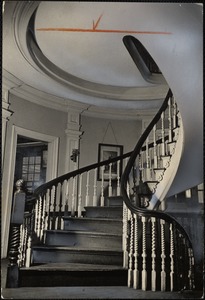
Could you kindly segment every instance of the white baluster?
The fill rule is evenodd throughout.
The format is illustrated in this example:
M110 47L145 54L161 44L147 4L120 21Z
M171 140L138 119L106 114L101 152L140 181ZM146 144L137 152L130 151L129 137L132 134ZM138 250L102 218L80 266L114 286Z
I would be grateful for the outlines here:
M170 229L169 227L170 231L170 291L173 291L174 289L174 243L173 230L173 226L171 222L170 225Z
M121 192L120 187L120 160L118 160L117 163L117 196L120 196Z
M66 188L65 203L65 215L67 215L69 210L69 189L70 181L68 180L66 184Z
M172 97L173 103L173 128L176 128L177 126L177 121L176 123L177 115L177 106L176 102L175 97Z
M146 181L150 181L151 179L150 164L149 148L149 137L147 137L146 141L145 145L146 143L145 159L146 157Z
M123 257L123 267L127 269L128 267L128 236L128 209L125 203L123 201L123 237L122 241Z
M75 215L75 196L76 182L76 176L74 176L73 179L72 194L71 209L71 216L74 217Z
M155 217L151 217L152 231L152 250L151 254L152 260L152 264L151 281L151 289L152 291L156 291L156 260L155 262L156 258L156 252L155 254L156 248L156 229L155 222L156 224L156 219Z
M79 185L78 200L78 217L81 217L82 215L82 174L80 174L79 177Z
M93 190L94 188L93 193L93 206L96 207L97 205L97 167L94 171L94 183Z
M138 288L139 284L139 278L138 261L138 255L139 257L138 248L138 242L139 238L138 233L138 221L137 216L138 215L134 214L134 245L134 264L133 281L133 288L136 289Z
M45 230L50 229L49 227L48 229L49 225L49 190L47 190L45 197L44 195L45 206L46 204L45 211L45 215L46 213L45 220L45 226L44 224Z
M145 152L140 152L139 157L139 165L140 177L142 180L143 182L145 180L145 176L143 175L145 175L144 172L144 164L143 155L144 157L143 153Z
M128 287L131 287L133 284L133 261L134 247L133 249L134 245L134 231L133 216L134 215L130 214L130 242L129 257L129 261L128 278Z
M112 163L110 163L109 166L109 180L108 191L108 195L109 197L112 196Z
M40 196L39 200L39 204L38 217L38 224L37 233L37 237L40 237L41 227L41 220L42 206L42 199Z
M161 291L166 291L166 280L165 263L165 257L166 259L165 250L165 231L164 227L165 225L165 221L161 219L160 218L161 232Z
M169 142L172 142L172 117L171 102L171 98L169 98L168 103L168 110L169 116L168 114L169 129Z
M88 206L89 204L89 181L90 171L88 171L87 174L86 191L86 197L85 206Z
M31 263L31 240L32 242L31 237L29 234L27 245L26 256L26 260L25 267L28 268L30 267Z
M163 157L165 154L165 136L164 121L164 112L162 112L161 117L161 137L162 141L161 146L161 153Z
M156 136L156 123L153 128L153 148L154 164L154 168L156 168L157 170L158 166L158 156L157 151Z
M43 202L43 207L41 219L41 223L40 234L40 240L42 240L44 234L45 226L44 228L45 222L45 212L46 204L45 197L42 199L41 197L41 202Z
M35 205L35 215L34 219L35 217L34 222L34 232L37 233L38 223L38 209L39 203L38 198Z
M145 291L146 291L147 287L147 278L146 261L147 254L146 251L146 218L144 217L141 218L142 222L142 290Z
M21 224L20 227L20 236L19 249L19 253L18 260L17 262L19 267L22 267L23 266L24 256L24 245L26 233L27 227L26 229L25 218L24 220L24 224Z
M101 206L104 206L104 174L105 166L102 166L101 171L102 172L101 175L101 199L100 197L101 201Z

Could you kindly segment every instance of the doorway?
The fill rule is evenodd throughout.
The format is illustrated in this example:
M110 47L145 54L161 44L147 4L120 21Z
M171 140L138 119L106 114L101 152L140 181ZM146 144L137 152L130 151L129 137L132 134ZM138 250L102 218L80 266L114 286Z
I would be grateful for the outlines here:
M10 217L12 204L13 194L13 188L15 184L15 166L17 147L17 143L18 137L21 137L37 141L42 141L47 143L47 154L46 177L46 181L51 180L57 176L58 154L59 141L59 137L49 135L37 132L20 127L13 125L9 136L7 140L6 150L5 155L5 161L7 162L4 167L2 182L2 233L1 237L2 245L2 258L5 258L7 256L8 242L10 223ZM33 190L33 183L32 188Z
M25 183L26 190L29 195L33 194L34 190L42 184L46 182L47 159L48 155L48 142L46 142L21 136L19 135L17 138L16 162L15 164L14 185L18 179L23 179Z

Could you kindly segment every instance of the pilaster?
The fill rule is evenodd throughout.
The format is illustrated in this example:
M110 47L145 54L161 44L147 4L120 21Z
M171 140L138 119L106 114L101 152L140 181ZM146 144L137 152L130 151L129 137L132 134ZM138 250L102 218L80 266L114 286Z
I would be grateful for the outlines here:
M9 103L9 91L4 89L3 88L2 95L2 165L3 167L4 157L4 151L5 145L6 133L7 123L9 120L9 119L13 113L9 108L10 104Z
M69 110L68 112L67 127L65 131L67 139L66 148L65 169L65 173L70 172L77 169L78 168L79 158L79 146L80 136L83 134L80 130L80 111L76 110Z

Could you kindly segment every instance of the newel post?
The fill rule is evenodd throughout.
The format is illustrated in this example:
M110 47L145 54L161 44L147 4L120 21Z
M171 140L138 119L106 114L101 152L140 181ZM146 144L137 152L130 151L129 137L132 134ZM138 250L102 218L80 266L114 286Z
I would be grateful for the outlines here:
M16 183L16 187L17 189L15 193L14 194L13 205L11 217L11 236L9 246L9 260L7 278L7 287L10 288L16 288L18 287L19 279L19 271L18 260L20 252L19 253L20 241L20 227L23 223L24 217L25 203L26 195L24 189L23 191L24 183L23 179L19 179Z

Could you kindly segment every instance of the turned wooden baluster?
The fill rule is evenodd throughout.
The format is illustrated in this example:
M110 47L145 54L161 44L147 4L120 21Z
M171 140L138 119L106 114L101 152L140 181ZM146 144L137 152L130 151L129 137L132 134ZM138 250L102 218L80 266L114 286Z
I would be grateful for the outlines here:
M138 201L137 188L137 184L136 171L137 167L136 169L135 163L132 168L132 172L133 176L132 174L133 184L133 188L132 186L133 194L133 203L135 206L139 206ZM135 162L136 164L136 161Z
M156 125L154 125L153 130L153 151L154 165L153 167L157 169L158 167L158 155L156 139Z
M31 212L30 217L28 220L27 229L27 239L26 244L25 267L30 267L31 263L31 258L32 248L31 250L32 242L32 238L34 230L35 214L35 207L33 207Z
M131 287L133 284L133 263L134 247L134 227L133 216L130 212L130 240L129 255L128 278L128 287Z
M79 183L78 198L78 217L81 217L82 215L82 176L84 175L80 174L79 179Z
M112 196L112 163L110 163L109 166L109 176L108 191L108 195L109 197Z
M173 226L171 222L170 224L170 228L169 226L170 232L170 291L173 291L174 289L174 270L175 272L174 267L174 243Z
M165 262L166 255L165 252L165 221L161 219L160 219L161 231L161 291L166 291L166 279Z
M16 186L17 190L14 194L13 205L11 217L11 235L9 247L9 261L7 277L7 287L10 288L14 288L18 287L19 281L19 275L18 260L20 252L20 227L23 223L24 219L24 215L25 203L26 195L24 191L23 190L24 185L24 181L21 179L16 182Z
M178 236L178 255L179 253L178 258L178 279L179 289L183 289L184 288L183 279L183 271L184 267L183 262L183 254L182 250L183 248L183 244L182 246L183 242L182 241L183 237L181 233L179 233Z
M193 272L194 266L194 259L193 250L190 248L188 248L189 265L188 277L189 283L189 289L191 290L195 288L194 279L194 270Z
M152 224L151 231L151 235L152 247L151 251L152 263L151 280L151 289L152 291L156 291L156 219L155 217L151 217L151 226Z
M41 241L42 241L45 231L44 232L45 226L45 210L46 208L45 197L42 198L40 195L42 206L43 206L42 210L41 219L40 234L39 236Z
M74 217L75 215L75 207L76 193L75 195L76 187L76 176L73 177L72 186L72 193L71 208L71 216ZM88 183L88 188L87 192L89 193L89 180ZM89 199L85 200L88 201L89 201ZM89 174L88 177L89 179ZM86 196L87 198L87 195Z
M161 145L161 155L164 156L165 154L165 135L164 120L165 114L166 113L162 112L161 117L161 136L162 140Z
M172 140L172 127L173 129L172 124L172 103L171 103L172 101L171 100L173 99L169 98L168 103L168 116L169 132L169 141L171 144Z
M118 159L117 164L117 196L120 196L121 195L120 184L120 162Z
M66 189L65 202L64 215L67 216L68 215L69 207L69 180L67 180L66 185Z
M122 246L123 252L123 267L127 269L128 267L128 237L129 239L128 232L128 209L124 201L123 204L123 238L122 242L123 242Z
M97 205L97 167L94 171L94 179L93 194L93 206L96 207Z
M86 183L86 193L85 206L88 206L89 204L89 183L90 171L88 171L87 173L87 177L86 180L87 178Z
M20 227L20 239L19 246L20 244L19 249L19 254L17 263L19 267L22 267L24 265L25 259L25 247L27 236L27 230L26 219L24 219L24 225L23 223Z
M175 97L171 98L173 99L173 128L176 128L177 126L177 106L176 102Z
M49 226L49 219L50 215L49 213L50 201L49 194L49 190L47 190L45 195L44 195L46 207L45 208L45 223L44 227L45 225L45 230L50 229Z
M34 209L35 213L35 220L34 229L35 233L37 233L38 223L38 209L39 203L38 198L35 204L35 211Z
M139 274L138 263L139 251L138 246L139 248L138 242L139 238L138 231L138 219L136 214L134 214L134 264L133 281L133 288L136 289L139 287Z
M101 171L101 195L100 202L101 206L104 206L104 174L105 166L102 166Z
M141 217L142 225L142 290L145 291L146 291L147 287L147 278L146 261L147 254L146 251L146 217Z
M51 205L50 209L51 213L51 228L52 230L55 229L55 196L56 192L55 194L56 190L54 185L51 189Z
M59 203L58 218L58 227L56 228L60 229L64 228L63 227L62 210L63 204L62 193L63 195L62 190L63 186L62 183L59 183L59 187L58 185L59 191Z
M151 180L151 176L150 163L149 147L149 137L147 137L145 144L146 148L145 153L146 169L146 181L150 181Z
M40 238L41 230L42 213L42 200L41 196L38 200L39 203L38 208L38 218L37 216L38 220L38 224L37 233L37 237Z

